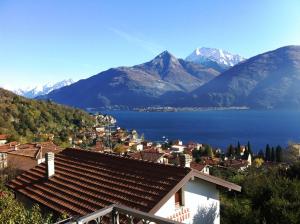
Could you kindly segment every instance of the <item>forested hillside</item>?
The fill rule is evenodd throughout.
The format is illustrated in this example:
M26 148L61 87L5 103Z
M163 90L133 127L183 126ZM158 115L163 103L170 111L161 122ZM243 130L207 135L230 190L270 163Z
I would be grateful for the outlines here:
M52 136L54 136L54 142L60 145L68 142L68 138L74 136L77 131L83 129L92 127L94 123L94 118L87 113L80 110L56 104L49 101L30 100L16 95L6 90L0 88L0 134L9 134L11 139L9 140L17 140L22 142L37 141L41 141L46 140Z

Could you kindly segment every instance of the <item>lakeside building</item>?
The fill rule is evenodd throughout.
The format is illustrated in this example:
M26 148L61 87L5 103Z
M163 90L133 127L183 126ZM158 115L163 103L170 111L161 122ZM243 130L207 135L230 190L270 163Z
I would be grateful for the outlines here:
M5 164L6 166L1 168L9 167L14 168L22 172L28 170L45 161L45 153L50 152L57 153L61 151L61 148L60 148L52 142L42 142L34 143L20 144L16 142L13 142L0 146L0 152L2 160L2 164Z
M214 212L214 224L220 224L220 209L219 186L230 190L241 191L241 187L216 177L208 175L191 168L164 164L128 158L110 154L93 152L79 149L68 148L55 155L51 153L46 153L46 162L39 165L25 172L6 185L15 192L16 198L27 205L31 205L35 202L39 203L42 207L59 214L65 213L72 217L82 216L97 219L103 218L103 208L109 209L112 204L123 206L138 211L168 219L175 222L188 223L199 222L201 210ZM136 211L134 214L139 214L138 218L143 216Z

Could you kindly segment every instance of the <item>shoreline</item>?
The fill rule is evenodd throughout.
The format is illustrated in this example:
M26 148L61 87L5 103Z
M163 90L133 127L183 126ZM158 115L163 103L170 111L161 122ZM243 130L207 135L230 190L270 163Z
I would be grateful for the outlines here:
M161 107L157 107L153 106L155 107L146 107L126 108L117 108L113 107L109 108L85 108L86 111L91 113L95 113L103 111L123 111L142 112L191 112L210 111L217 111L236 110L250 110L251 108L245 106L237 107Z

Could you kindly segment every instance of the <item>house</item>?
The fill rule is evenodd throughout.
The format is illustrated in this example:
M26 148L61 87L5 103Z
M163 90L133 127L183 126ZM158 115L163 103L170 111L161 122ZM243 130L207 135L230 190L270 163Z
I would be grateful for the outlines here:
M248 167L248 163L246 161L242 160L233 159L229 159L225 161L224 161L223 165L222 163L223 166L233 168L239 171L243 171Z
M138 160L110 154L93 152L78 149L68 148L55 155L51 153L46 154L46 162L39 165L22 174L7 184L7 187L14 191L17 199L28 205L37 202L44 208L50 209L55 213L61 214L64 213L70 216L83 216L107 207L114 204L125 206L135 210L185 223L193 223L193 219L199 217L196 215L205 209L209 209L215 216L214 224L220 223L220 218L219 214L220 210L219 187L221 187L231 190L241 191L241 187L216 177L202 173L190 168Z
M10 151L12 151L16 149L17 146L18 148L19 143L17 142L12 142L8 143L5 144L1 145L0 146L0 152L2 153L6 153Z
M132 158L148 161L150 161L160 163L168 163L168 160L164 157L165 153L158 152L157 150L153 149L149 149L147 150L141 151L130 154L129 156Z
M0 153L0 170L1 170L7 167L7 153Z
M45 154L48 152L52 152L57 153L62 150L52 142L41 142L37 143L31 143L15 145L14 147L7 151L7 162L8 166L15 168L19 170L24 171L28 170L45 161Z
M171 147L171 151L175 153L182 153L186 147L183 145L172 145Z
M136 145L136 150L138 151L142 151L143 149L143 144L140 143Z
M198 163L194 161L193 160L190 164L190 167L201 172L206 173L204 174L209 174L209 165L201 163Z
M3 145L7 143L7 140L9 136L4 134L0 134L0 145Z

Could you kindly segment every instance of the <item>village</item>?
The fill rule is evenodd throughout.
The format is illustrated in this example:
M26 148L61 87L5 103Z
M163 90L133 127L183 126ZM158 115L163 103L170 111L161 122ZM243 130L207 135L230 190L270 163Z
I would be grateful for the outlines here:
M91 151L96 152L116 154L135 159L167 164L171 164L178 166L190 167L199 171L209 174L209 168L215 166L227 168L233 168L241 171L252 165L252 153L249 153L247 146L239 145L239 152L228 155L218 148L214 150L210 145L193 142L189 142L185 144L180 140L154 142L145 140L143 135L139 136L136 130L127 131L126 129L116 126L116 119L110 116L100 115L95 115L95 127L91 130L82 132L73 137L69 136L70 148L82 148ZM2 134L0 137L0 145L1 161L0 168L12 167L20 171L25 171L45 161L45 153L50 152L57 153L63 150L63 147L56 145L53 141L54 136L48 133L48 141L26 143L22 144L16 141L8 142L9 136Z
M273 165L281 162L282 150L269 148L269 158L252 152L250 144L233 146L231 144L225 153L220 148L213 148L207 144L192 142L184 143L180 140L154 142L146 140L143 135L139 135L136 130L129 130L116 126L116 119L106 115L95 115L95 125L92 130L85 130L72 137L69 137L70 147L64 148L54 143L52 134L48 133L49 141L24 143L9 140L9 135L0 134L0 158L1 180L10 189L14 192L15 198L27 205L35 202L55 213L66 213L69 217L62 223L70 223L76 217L81 216L88 220L94 220L95 216L90 216L89 214L108 207L113 204L126 206L125 211L129 212L127 208L133 208L135 212L140 211L151 220L163 218L162 223L168 223L166 220L174 220L170 223L195 223L195 218L201 220L212 214L213 223L220 223L220 203L219 188L240 192L242 187L212 175L210 169L233 170L244 173L251 166ZM299 145L295 143L292 147L299 151ZM97 218L104 216L100 211ZM208 214L201 217L201 213ZM97 194L92 196L92 192Z

